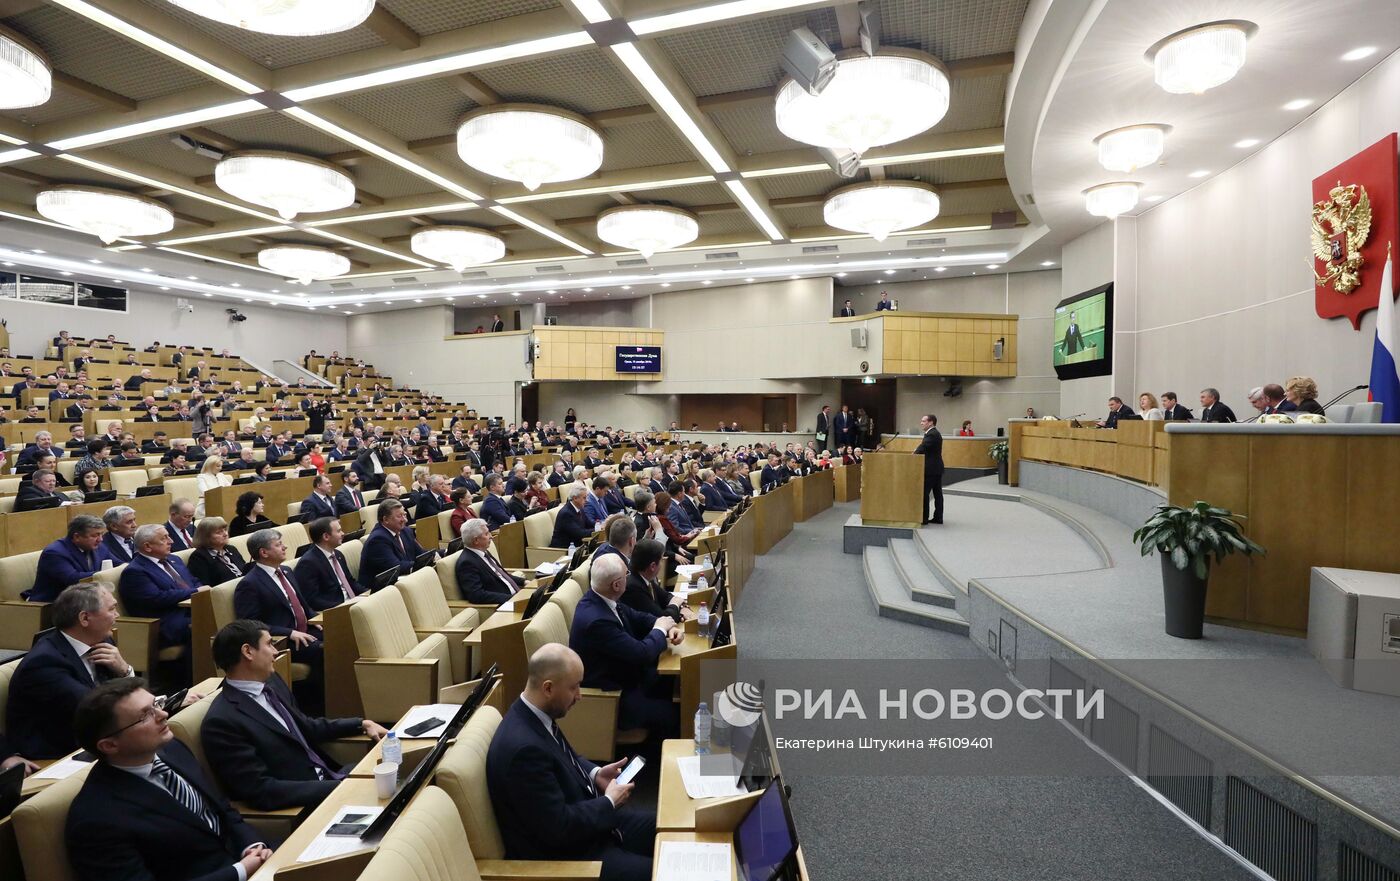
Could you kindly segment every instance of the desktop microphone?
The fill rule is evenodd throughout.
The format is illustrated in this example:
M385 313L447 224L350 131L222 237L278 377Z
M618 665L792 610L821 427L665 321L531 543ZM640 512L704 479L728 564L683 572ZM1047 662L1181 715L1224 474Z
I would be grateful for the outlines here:
M1369 384L1361 384L1349 389L1338 395L1323 405L1324 409L1340 401L1340 400L1357 391L1370 388Z

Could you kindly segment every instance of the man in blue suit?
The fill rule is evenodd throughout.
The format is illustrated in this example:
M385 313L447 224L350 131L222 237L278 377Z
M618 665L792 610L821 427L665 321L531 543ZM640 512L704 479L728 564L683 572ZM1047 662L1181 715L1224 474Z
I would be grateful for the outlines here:
M162 645L182 645L190 642L190 610L179 606L180 602L207 588L195 578L182 561L172 553L170 536L163 524L149 524L138 527L135 538L137 554L121 573L118 590L127 613L135 617L160 618L160 640Z
M786 471L779 464L780 457L778 453L775 451L768 454L767 463L762 468L760 480L760 485L765 492L786 482L787 478Z
M511 521L512 517L502 496L504 488L503 477L497 472L488 472L484 486L486 494L482 504L481 513L481 518L486 521L491 530L496 530Z
M301 593L312 609L318 612L338 605L363 592L364 588L352 579L348 561L339 548L343 541L343 530L339 520L333 517L324 517L311 522L308 527L308 533L313 549L307 550L295 569Z
M367 588L372 588L376 576L397 566L401 575L411 572L415 557L423 552L417 542L412 530L407 528L408 521L407 512L402 503L391 498L379 503L377 514L377 525L365 539L360 564L360 582Z
M305 523L323 517L337 517L334 497L332 493L332 482L329 476L322 474L313 478L312 492L302 503L300 512Z
M600 767L575 753L557 724L577 701L585 669L578 655L567 647L553 642L540 648L529 660L525 689L509 708L497 729L487 753L487 782L493 809L499 822L507 859L600 860L602 881L650 881L655 833L655 813L625 807L635 784L619 784L616 779L627 759Z
M587 496L583 511L587 521L596 525L606 520L609 515L605 499L610 486L608 480L604 477L600 476L594 478L592 482L592 490Z
M584 496L588 495L584 487L574 484L569 492L569 496L564 504L560 506L555 522L550 547L565 548L572 544L578 544L590 538L594 532L593 525L594 521L588 517L584 510Z
M90 578L93 573L99 570L106 556L100 548L105 528L101 520L91 515L77 515L68 524L66 537L55 541L46 546L39 557L35 581L31 589L23 594L25 599L36 602L52 602L67 587Z
M730 507L730 503L723 493L721 487L712 470L706 469L700 472L701 483L699 488L704 501L705 510L714 511L723 511Z
M172 551L176 552L190 549L193 545L194 523L196 511L196 505L188 499L175 499L169 507L169 518L164 525L172 544Z
M112 559L114 566L129 563L135 553L134 535L138 526L136 511L130 507L123 505L114 505L103 513L102 520L106 530L100 549L108 558Z
M273 529L263 529L252 534L246 544L252 565L234 590L234 611L237 618L261 621L274 638L286 637L290 644L292 661L311 666L311 675L301 682L295 683L298 701L319 709L322 702L323 643L321 629L307 623L316 612L308 603L297 582L294 573L284 565L287 553L281 534Z
M648 615L617 602L625 591L628 572L626 562L618 553L595 558L590 569L590 589L578 603L570 633L570 645L584 661L584 686L620 692L618 723L620 728L644 728L661 737L675 737L679 730L678 708L671 700L672 682L657 675L657 660L669 644L678 644L684 635L673 619Z

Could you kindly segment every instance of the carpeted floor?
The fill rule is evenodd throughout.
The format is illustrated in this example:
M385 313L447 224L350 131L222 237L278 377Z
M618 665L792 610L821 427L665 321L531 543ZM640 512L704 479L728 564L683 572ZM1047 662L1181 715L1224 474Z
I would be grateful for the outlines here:
M789 773L794 812L811 876L818 881L944 878L972 881L1038 878L1111 879L1246 879L1252 875L1188 828L1157 801L1111 769L1055 722L1026 722L1016 738L1016 749L1045 751L1038 759L1048 769L1075 763L1080 770L1072 776L863 776ZM857 505L842 504L801 525L758 563L737 607L742 657L761 659L981 659L986 657L968 638L877 617L863 580L860 557L841 552L841 526ZM958 500L950 498L948 518L955 519Z

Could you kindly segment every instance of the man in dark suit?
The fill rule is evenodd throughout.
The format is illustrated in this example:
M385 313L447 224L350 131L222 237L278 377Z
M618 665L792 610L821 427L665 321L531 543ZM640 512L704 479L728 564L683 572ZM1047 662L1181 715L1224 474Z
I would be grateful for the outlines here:
M335 497L335 508L337 516L359 511L365 504L363 493L359 488L360 476L352 470L346 469L342 475L344 484Z
M1062 342L1062 351L1064 356L1069 356L1077 353L1083 349L1085 345L1081 332L1077 323L1076 313L1071 312L1069 318L1069 324L1066 329Z
M929 414L921 417L920 425L924 433L922 441L914 452L924 457L923 502L923 524L942 524L944 506L942 484L944 465L942 454L942 436L936 427L937 419L935 415ZM930 519L928 503L930 492L934 497L935 505L932 519Z
M881 297L876 307L876 311L893 311L894 307L887 292L882 292Z
M319 707L321 678L319 673L324 661L321 628L309 624L308 619L314 615L296 580L294 573L283 564L288 554L280 533L273 529L263 529L252 534L247 541L248 556L251 564L234 590L234 612L240 618L261 621L272 635L289 639L293 662L309 664L313 672L304 682L308 689L302 700L309 698Z
M182 561L172 553L170 535L162 525L148 524L138 528L135 535L136 555L123 571L119 582L118 591L126 611L130 616L158 618L161 645L188 645L190 638L190 610L179 605L182 601L207 588L195 578Z
M1191 421L1193 416L1190 410L1179 404L1177 396L1174 392L1164 392L1162 396L1162 405L1164 413L1164 421Z
M168 507L169 518L164 525L172 543L172 551L177 552L189 549L193 546L195 507L194 503L186 499L177 499Z
M426 517L434 517L439 513L445 510L451 510L453 504L450 497L445 494L447 483L445 476L438 474L430 474L427 479L428 489L418 494L415 510L415 519L422 519Z
M25 599L35 602L53 602L65 588L88 579L101 568L103 560L108 559L100 548L105 527L99 518L89 515L77 515L67 525L66 537L52 542L43 549L38 560L34 585L24 595Z
M1206 388L1201 391L1199 399L1202 407L1200 422L1235 423L1237 419L1232 409L1220 401L1218 389L1213 388Z
M851 300L847 299L839 313L840 317L854 317L856 313L853 308Z
M511 598L524 583L524 579L509 574L490 553L491 538L489 526L483 519L475 518L465 521L461 530L464 546L455 565L455 572L461 597L469 603L480 604L500 604Z
M451 489L465 488L474 496L481 492L481 486L475 478L473 467L468 463L463 465L461 473L458 477L454 478L451 484Z
M815 433L818 449L828 449L827 443L830 436L831 418L829 405L823 405L816 419L816 429Z
M1123 403L1121 398L1114 396L1109 399L1109 412L1106 418L1097 423L1100 427L1115 429L1120 421L1141 421L1141 416L1135 413Z
M336 517L335 499L332 493L332 481L328 475L320 474L313 478L312 487L313 491L302 503L300 512L304 522L325 517Z
M491 333L499 333L504 331L504 323L499 315L493 315L493 319L491 329Z
M144 384L148 382L155 382L151 375L151 372L149 368L141 370L139 374L129 377L123 385L123 389L138 391L142 389Z
M97 686L81 700L72 723L80 745L99 758L69 808L64 837L76 881L109 881L120 878L160 881L242 881L253 874L273 853L205 777L191 751L176 741L166 721L168 716L139 678L125 678Z
M38 638L17 665L10 683L6 715L6 729L13 748L27 757L46 760L66 755L77 747L73 732L73 714L81 698L95 686L112 679L135 675L130 665L124 660L111 638L117 615L116 600L106 586L92 582L66 588L52 604L53 627Z
M503 497L504 487L504 480L500 474L492 472L483 480L486 494L480 510L481 516L488 524L493 531L512 521L513 517L510 512Z
M53 506L56 500L59 505L69 501L68 497L56 491L57 481L56 473L47 469L41 468L34 471L29 481L20 484L13 511L19 513ZM60 588L68 585L64 583Z
M761 487L765 492L788 481L785 469L781 467L779 453L774 451L768 454L766 463L761 470L760 483Z
M584 503L587 492L582 486L573 485L566 502L559 507L550 543L551 547L566 548L573 544L579 544L591 537L594 531L593 522L584 512Z
M107 531L102 540L100 550L116 566L131 562L136 551L134 541L135 532L138 526L136 513L133 508L123 505L114 505L103 512L102 521Z
M701 483L699 487L704 503L705 510L714 511L724 511L730 507L730 503L721 491L720 484L712 469L705 469L700 472Z
M648 811L623 809L635 784L620 784L615 780L627 759L600 767L575 753L557 724L577 700L578 689L585 671L578 655L567 647L555 643L542 646L529 660L526 688L508 709L493 738L487 754L487 783L492 805L500 827L507 859L601 860L603 881L650 881L655 833L655 814Z
M337 605L363 592L364 588L354 580L347 559L339 549L344 535L339 519L334 517L324 517L310 522L307 530L313 548L306 551L295 569L302 595L313 610L319 612Z
M672 683L657 674L657 660L668 644L678 644L684 635L672 618L649 616L617 602L626 590L627 562L619 553L600 556L592 562L589 575L591 588L578 603L570 631L569 645L583 659L585 672L583 684L587 687L619 692L618 725L622 728L643 728L662 737L674 737L679 730L678 710L672 699Z
M378 522L365 540L360 563L360 582L367 588L372 587L377 576L395 567L403 574L411 573L414 560L423 551L417 543L413 530L408 528L408 516L403 504L396 499L391 498L379 503L377 514Z
M833 417L832 428L835 438L835 443L839 446L854 444L855 424L854 417L849 411L848 405L842 404L839 412Z
M226 673L225 684L213 701L200 728L201 741L212 772L228 796L263 810L316 806L328 796L345 776L339 764L321 750L327 741L364 734L377 741L388 732L374 721L357 718L330 719L306 715L298 706L291 690L273 670L278 652L268 628L259 621L239 619L223 627L215 637L212 648L215 664Z

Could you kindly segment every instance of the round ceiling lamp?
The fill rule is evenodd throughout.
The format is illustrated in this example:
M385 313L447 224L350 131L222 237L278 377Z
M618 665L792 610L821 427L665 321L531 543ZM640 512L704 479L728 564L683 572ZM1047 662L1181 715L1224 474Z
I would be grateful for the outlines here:
M411 235L410 246L412 251L422 257L449 265L458 273L468 266L493 262L504 256L506 250L504 240L493 233L465 226L432 226L417 230Z
M941 120L949 108L950 82L947 70L938 59L920 52L886 49L872 57L860 52L839 54L836 73L819 95L811 95L796 81L787 77L779 87L776 100L777 128L795 140L820 147L849 150L859 155L872 147L898 142L923 132Z
M694 241L698 236L698 220L693 214L678 208L656 205L623 205L605 210L597 218L597 233L600 239L611 244L638 251L648 260L655 252L674 249Z
M919 226L936 218L940 210L940 199L933 187L918 181L885 180L848 186L836 190L827 197L823 207L823 215L827 224L836 228L869 235L881 242L892 232Z
M174 5L205 17L248 30L282 36L313 36L341 32L358 26L371 14L375 5L374 0L169 0Z
M1177 94L1200 94L1232 79L1245 64L1247 40L1257 31L1257 26L1251 22L1239 20L1224 20L1193 26L1167 36L1148 49L1145 57L1153 65L1155 82L1167 92Z
M1083 191L1086 209L1091 215L1113 218L1137 206L1141 184L1134 182L1119 181L1102 184Z
M351 177L338 167L322 161L298 155L273 151L239 151L227 154L215 167L215 181L220 189L244 201L272 208L285 220L291 220L299 214L325 212L346 208L354 203L355 187Z
M1123 127L1106 132L1097 137L1094 142L1097 148L1099 164L1106 170L1122 172L1132 172L1155 162L1163 155L1165 138L1171 127L1157 124L1144 124Z
M61 186L42 191L37 195L36 208L40 214L50 220L95 235L107 245L121 237L158 235L173 229L174 216L171 210L159 202L143 197L119 191L83 186Z
M528 104L497 104L474 111L465 118L457 132L458 154L466 164L496 178L521 182L529 190L534 191L543 183L574 180L588 176L601 166L603 154L602 139L593 124L580 115L548 106Z
M52 90L52 77L50 64L42 51L30 41L8 29L0 27L0 109L24 108L41 105L49 100Z
M341 276L348 272L351 264L348 258L327 248L301 245L278 245L262 249L258 254L259 266L303 284L309 284L314 281Z

